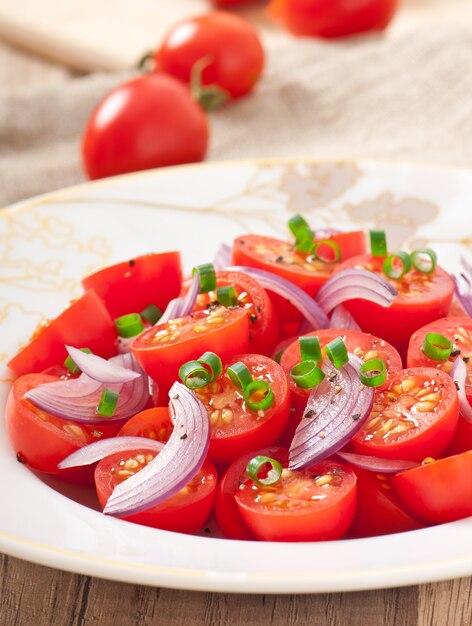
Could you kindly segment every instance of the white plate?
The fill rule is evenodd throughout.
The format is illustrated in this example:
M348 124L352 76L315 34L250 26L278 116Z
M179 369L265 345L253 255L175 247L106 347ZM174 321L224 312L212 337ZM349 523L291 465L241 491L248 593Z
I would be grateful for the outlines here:
M457 268L459 255L470 251L472 239L466 216L472 195L472 173L466 170L361 162L260 161L201 165L168 169L84 185L24 202L0 214L0 404L3 408L9 387L6 360L28 336L42 317L55 316L68 300L80 293L79 280L85 274L103 265L147 252L181 248L187 268L196 263L211 260L219 242L249 231L280 235L286 233L286 221L292 213L303 213L318 225L387 229L392 248L433 245L444 265L453 270ZM472 574L472 519L403 534L367 539L305 544L277 544L240 542L182 535L145 528L105 516L65 496L47 485L16 461L5 434L2 419L0 429L0 549L7 554L70 571L129 582L198 590L283 593L341 591L412 584Z

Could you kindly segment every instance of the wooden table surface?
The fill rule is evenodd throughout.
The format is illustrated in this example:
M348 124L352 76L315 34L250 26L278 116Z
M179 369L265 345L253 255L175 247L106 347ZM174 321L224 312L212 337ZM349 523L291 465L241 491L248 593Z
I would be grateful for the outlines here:
M33 564L0 554L0 626L101 626L105 625L122 626L160 624L168 626L206 624L217 626L258 625L268 624L282 626L312 624L318 626L472 626L472 578L394 589L352 593L308 595L240 595L177 591L118 583L60 571ZM2 90L49 82L70 80L72 74L64 68L39 60L0 43L0 86Z

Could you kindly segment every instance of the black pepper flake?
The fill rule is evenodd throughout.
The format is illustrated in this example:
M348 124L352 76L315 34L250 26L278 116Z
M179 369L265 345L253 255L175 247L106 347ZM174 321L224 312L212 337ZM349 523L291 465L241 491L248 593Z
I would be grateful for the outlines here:
M328 377L329 382L333 383L334 382L336 381L338 375L335 372L331 374Z
M181 438L179 439L183 440L187 439L188 435L185 433L179 437Z
M361 415L358 413L353 415L352 414L352 419L356 421L360 419Z
M26 464L26 460L22 453L20 452L19 451L16 455L16 459L19 463L24 464Z
M305 419L306 418L311 418L316 414L315 410L311 409L304 414Z
M245 242L242 238L241 240L240 238L239 243L244 245L245 243Z
M242 481L238 481L238 487L241 487L244 483Z
M461 390L460 389L459 383L456 381L454 381L454 383L456 387L457 391Z
M256 322L258 318L257 319L257 315L253 314L250 314L249 317L252 323L255 323Z
M128 263L130 267L134 267L135 265L135 261L134 259L130 259Z
M257 307L256 305L256 310L259 314L262 310L262 307L258 305Z
M465 363L469 363L470 361L470 357L466 356L468 357L462 357L463 362Z
M179 399L179 394L177 393L173 395L172 398L172 399L177 400Z
M318 478L320 475L318 474L313 474L312 477L314 479Z
M450 356L453 357L458 356L461 352L461 350L457 348L453 350L452 349Z
M275 260L276 264L277 263L283 262L284 258L283 256L277 256Z
M211 534L211 529L207 527L205 529L204 527L204 532L208 534Z

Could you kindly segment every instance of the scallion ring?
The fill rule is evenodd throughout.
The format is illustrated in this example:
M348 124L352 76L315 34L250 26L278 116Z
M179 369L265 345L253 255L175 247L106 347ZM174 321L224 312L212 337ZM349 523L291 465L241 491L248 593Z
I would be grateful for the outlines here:
M252 376L248 368L242 362L238 361L226 369L226 373L229 378L233 384L239 391L243 392L246 387L253 381Z
M275 398L270 383L264 380L253 380L243 389L243 395L246 405L250 410L255 412L268 410L274 404Z
M162 317L163 313L155 304L150 304L142 310L140 314L142 318L148 322L153 327L159 320Z
M384 274L390 278L395 279L399 279L411 270L412 262L410 255L404 251L400 251L390 255L384 260L383 269Z
M301 361L322 361L322 355L321 348L319 340L317 336L305 336L303 337L299 337L299 341Z
M339 369L345 365L349 360L347 349L343 339L341 337L337 337L325 346L325 350L326 354L336 368Z
M111 417L114 415L119 398L119 393L108 389L104 389L101 395L96 411L97 414L107 417Z
M288 225L292 233L295 237L295 247L300 251L308 253L312 250L314 234L306 220L300 215L295 215L288 221Z
M325 377L324 373L315 361L303 361L293 367L290 372L290 376L298 387L305 389L311 389L321 383Z
M234 286L231 285L227 286L220 287L216 289L216 300L223 306L228 307L232 307L238 305L238 298Z
M80 373L81 371L80 369L69 355L68 355L63 364L68 370L72 375L76 375ZM88 348L80 348L81 351L85 353L90 354L92 353L90 349Z
M341 250L338 244L334 241L328 239L324 239L318 241L314 243L311 253L316 260L323 263L338 263L341 259ZM323 246L325 248L329 248L329 254L327 250L323 250Z
M422 346L422 352L427 356L435 361L441 362L442 361L446 361L450 356L453 350L453 343L446 337L437 333L427 333Z
M387 375L387 370L385 362L381 359L376 358L365 361L360 368L360 379L363 384L370 387L377 387L381 385L385 382Z
M281 478L283 469L280 462L272 458L265 456L256 456L249 461L246 468L247 475L250 477L253 482L259 485L272 485L277 483ZM262 468L268 464L270 464L271 468L265 478L259 478L259 474Z
M216 289L216 273L213 264L208 263L194 267L192 273L193 277L197 271L199 273L200 281L200 293L207 293Z
M196 360L193 360L185 363L181 366L178 373L179 377L185 386L189 389L197 389L205 386L211 382L211 374L206 367Z
M387 249L386 236L385 231L381 230L370 230L370 237L371 255L375 257L383 257L387 256Z
M140 314L136 313L129 313L131 314L124 315L114 320L115 326L119 337L126 338L134 337L140 334L144 330L144 326Z
M418 271L422 273L429 274L433 272L436 267L437 263L437 256L434 250L427 248L429 249L418 249L413 251L410 255L413 267Z
M202 356L197 359L199 363L207 367L210 371L211 377L210 382L214 381L222 374L223 368L222 362L219 356L212 352L205 352Z

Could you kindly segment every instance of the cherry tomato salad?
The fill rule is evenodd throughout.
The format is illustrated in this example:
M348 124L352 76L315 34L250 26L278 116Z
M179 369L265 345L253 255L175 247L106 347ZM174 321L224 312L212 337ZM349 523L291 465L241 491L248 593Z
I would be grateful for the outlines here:
M85 293L55 319L44 323L8 364L16 377L6 405L7 432L18 461L62 480L94 485L104 513L132 522L181 533L198 533L213 515L221 535L232 539L274 541L315 541L396 533L472 516L472 267L464 259L462 275L454 277L440 267L433 249L388 252L385 232L315 230L298 214L289 220L286 241L253 234L238 236L232 246L222 244L213 262L196 266L184 281L178 251L147 255L107 267L83 279Z

